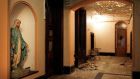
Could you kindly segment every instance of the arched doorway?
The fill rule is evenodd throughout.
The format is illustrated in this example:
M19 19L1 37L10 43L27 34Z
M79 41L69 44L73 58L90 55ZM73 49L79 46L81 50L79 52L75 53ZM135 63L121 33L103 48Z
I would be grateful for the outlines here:
M126 54L127 50L127 25L124 21L120 21L116 23L115 26L115 52L116 56L124 56L122 57L126 56L127 52Z

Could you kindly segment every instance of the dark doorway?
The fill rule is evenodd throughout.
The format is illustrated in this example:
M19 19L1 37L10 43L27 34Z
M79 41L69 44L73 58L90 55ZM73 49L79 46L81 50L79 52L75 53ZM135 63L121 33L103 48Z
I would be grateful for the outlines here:
M130 32L130 57L132 60L132 32Z
M94 49L94 33L91 32L91 49Z
M83 8L81 8L75 11L75 66L78 67L79 65L80 64L84 63L86 60L86 10Z
M46 62L46 75L50 76L56 74L62 74L63 72L63 0L46 0L46 6L45 4L46 8L46 35L45 33L46 37L46 56L45 54L46 58L45 56L46 60L45 58Z
M126 23L122 22L118 22L115 27L115 41L116 39L115 44L115 50L116 56L120 56L124 57L127 56L127 51L126 53L127 49L127 29L123 27L125 25L121 25Z

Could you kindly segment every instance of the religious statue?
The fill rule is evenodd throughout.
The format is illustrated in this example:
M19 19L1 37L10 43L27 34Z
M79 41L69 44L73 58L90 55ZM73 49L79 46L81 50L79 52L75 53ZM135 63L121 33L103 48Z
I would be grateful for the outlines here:
M27 57L28 47L28 45L24 40L21 33L20 28L21 21L18 19L17 18L14 22L14 25L11 29L11 41L10 39L11 43L11 47L10 51L11 55L10 53L11 57L10 59L11 61L11 70L13 71L20 68L21 69L23 69L23 66L25 61Z

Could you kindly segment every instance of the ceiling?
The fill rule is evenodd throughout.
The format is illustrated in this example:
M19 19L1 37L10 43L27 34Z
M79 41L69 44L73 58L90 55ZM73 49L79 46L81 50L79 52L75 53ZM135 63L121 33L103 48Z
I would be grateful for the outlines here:
M93 15L97 14L104 15L108 15L114 17L125 17L125 20L130 20L131 16L132 16L132 11L133 13L132 9L133 11L132 6L133 6L132 3L128 2L124 2L115 0L114 1L110 0L109 2L109 0L105 1L104 0L102 1L98 1L94 3L92 3L88 5L85 6L85 8L89 13Z
M134 0L92 0L93 2L94 3L90 3L86 4L83 6L81 7L84 7L90 15L94 15L99 14L97 15L101 15L105 16L103 15L108 15L109 17L113 17L112 21L113 19L113 21L124 20L130 21L130 20L132 16L133 10L133 6L132 1ZM69 7L75 5L73 4L78 4L83 1L84 1L84 0L64 0L65 4L64 2L65 7ZM91 1L91 0L85 0L85 1L86 2Z

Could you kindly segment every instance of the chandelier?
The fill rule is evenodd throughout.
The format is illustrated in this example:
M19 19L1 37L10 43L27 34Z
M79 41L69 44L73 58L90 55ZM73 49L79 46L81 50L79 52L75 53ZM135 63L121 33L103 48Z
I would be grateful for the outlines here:
M105 1L98 1L93 4L94 9L99 13L102 14L115 14L113 15L117 14L116 15L120 14L124 14L128 16L129 15L131 15L132 11L132 4L125 2L115 0L113 1L114 0L108 1L109 0Z
M126 4L120 2L114 1L99 1L95 3L97 5L102 7L103 8L111 8L120 7L124 7Z

